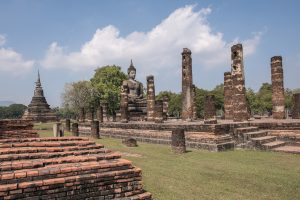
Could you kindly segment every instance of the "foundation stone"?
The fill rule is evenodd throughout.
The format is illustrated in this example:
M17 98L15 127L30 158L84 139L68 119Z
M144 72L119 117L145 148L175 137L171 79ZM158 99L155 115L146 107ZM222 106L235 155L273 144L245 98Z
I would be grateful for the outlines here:
M186 152L185 137L184 129L174 129L176 130L172 130L171 140L171 144L172 150L174 153L180 153L178 154L184 153Z

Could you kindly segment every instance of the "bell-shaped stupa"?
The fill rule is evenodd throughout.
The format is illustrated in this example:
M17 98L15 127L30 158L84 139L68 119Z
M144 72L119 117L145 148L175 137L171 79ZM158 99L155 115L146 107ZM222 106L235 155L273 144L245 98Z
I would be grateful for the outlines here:
M51 110L49 104L48 104L44 95L43 89L41 85L39 70L38 72L38 78L36 82L35 81L36 86L34 91L34 95L32 98L31 102L28 106L28 107L24 114L22 118L25 119L31 120L36 122L40 122L57 121L58 119L57 115Z

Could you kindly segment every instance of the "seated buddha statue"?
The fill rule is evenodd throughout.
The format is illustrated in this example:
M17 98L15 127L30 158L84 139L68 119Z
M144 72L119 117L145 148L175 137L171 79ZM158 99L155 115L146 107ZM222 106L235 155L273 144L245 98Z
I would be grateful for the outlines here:
M143 115L147 113L147 102L145 98L144 97L143 84L135 79L136 75L136 69L133 64L131 59L131 63L127 71L128 75L128 79L123 81L122 86L126 85L128 89L127 93L128 95L128 111L131 112L131 116L138 114L137 115L143 114L141 115Z

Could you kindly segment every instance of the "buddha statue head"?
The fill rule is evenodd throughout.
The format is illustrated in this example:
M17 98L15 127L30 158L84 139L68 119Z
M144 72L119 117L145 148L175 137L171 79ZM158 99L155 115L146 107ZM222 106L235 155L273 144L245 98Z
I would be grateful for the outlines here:
M131 59L131 63L127 71L128 75L128 79L135 80L136 73L136 69L133 65L132 61Z

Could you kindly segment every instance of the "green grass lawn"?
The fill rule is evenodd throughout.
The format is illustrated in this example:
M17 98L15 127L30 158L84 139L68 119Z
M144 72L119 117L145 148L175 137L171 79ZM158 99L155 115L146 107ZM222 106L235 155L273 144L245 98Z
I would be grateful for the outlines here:
M135 166L142 168L143 174L144 188L153 194L154 199L159 200L187 200L216 199L251 199L255 200L259 199L300 199L300 156L298 155L268 152L239 150L216 153L200 150L189 149L188 153L181 155L176 155L171 152L169 146L139 143L139 147L131 148L123 146L121 140L106 138L97 140L97 142L103 144L110 149L126 153L123 157L133 162ZM52 130L43 130L39 132L41 136L52 136Z

